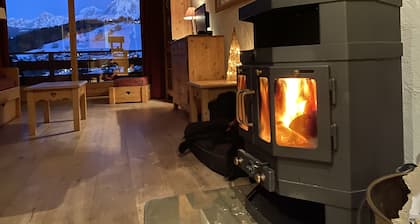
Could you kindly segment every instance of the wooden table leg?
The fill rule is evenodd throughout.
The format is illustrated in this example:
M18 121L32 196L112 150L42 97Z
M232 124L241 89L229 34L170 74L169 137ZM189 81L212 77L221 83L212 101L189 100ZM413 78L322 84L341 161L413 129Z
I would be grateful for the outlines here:
M72 97L73 111L74 129L76 131L80 131L81 127L80 129L81 124L80 117L81 112L80 109L80 93L79 89L73 89L72 92Z
M82 120L86 120L87 118L87 101L86 92L86 88L87 87L83 86L84 90L82 96L80 97L81 113L81 118Z
M17 98L16 99L16 117L21 117L21 112L22 114L21 109L21 98L19 97Z
M51 109L50 108L50 102L47 100L45 100L44 103L44 123L50 123L50 113Z
M201 121L209 121L210 119L210 114L208 109L209 95L209 90L207 89L200 89L201 108Z
M31 136L35 136L36 134L36 107L35 103L34 94L31 92L27 92L27 101L28 119L29 133Z
M110 87L109 90L109 104L115 104L115 89L114 87Z
M194 87L190 86L189 89L190 113L190 122L197 122L198 120L197 106L196 103L194 95Z

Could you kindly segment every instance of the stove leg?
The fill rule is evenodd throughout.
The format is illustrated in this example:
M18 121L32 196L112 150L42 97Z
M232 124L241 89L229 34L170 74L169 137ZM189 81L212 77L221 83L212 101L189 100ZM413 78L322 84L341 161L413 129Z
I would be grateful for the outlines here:
M258 224L280 224L284 223L291 224L325 224L325 212L324 205L322 204L285 197L279 195L273 192L269 192L259 185L251 192L250 192L245 203L246 208ZM333 224L341 224L340 222Z
M269 192L262 187L258 185L248 194L245 204L247 210L259 224L275 224L279 223L296 224L368 224L374 224L366 202L362 204L360 209L351 209L336 207L328 205L302 200L281 196L273 192Z
M343 224L372 224L376 223L372 220L370 212L368 210L367 206L363 205L362 205L361 209L349 209L336 207L325 205L325 223L328 224L338 223Z

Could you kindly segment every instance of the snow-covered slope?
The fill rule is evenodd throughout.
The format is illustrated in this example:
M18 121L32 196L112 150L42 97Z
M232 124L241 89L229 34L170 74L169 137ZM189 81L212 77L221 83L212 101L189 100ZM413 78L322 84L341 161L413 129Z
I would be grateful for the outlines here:
M122 22L115 24L109 24L86 33L80 34L77 37L77 50L82 51L94 51L109 50L110 47L107 39L108 35L117 36L124 36L125 40L123 44L123 48L129 50L142 50L141 35L141 28L139 24L128 22ZM70 47L69 40L70 39L66 38L65 39L49 43L42 46L41 48L32 50L29 52L52 52L69 51Z

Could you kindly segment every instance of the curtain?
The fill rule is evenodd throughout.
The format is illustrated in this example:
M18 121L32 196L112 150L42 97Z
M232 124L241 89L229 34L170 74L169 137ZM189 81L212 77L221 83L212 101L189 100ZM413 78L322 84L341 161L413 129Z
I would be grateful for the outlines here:
M141 0L141 10L143 51L143 60L144 74L149 77L149 80L151 84L151 98L163 98L165 93L165 62L164 57L165 53L164 40L164 15L163 17L164 9L164 1Z
M8 38L7 21L5 20L0 20L0 67L5 67L9 66L9 57L8 42ZM0 0L0 7L6 7L5 0Z

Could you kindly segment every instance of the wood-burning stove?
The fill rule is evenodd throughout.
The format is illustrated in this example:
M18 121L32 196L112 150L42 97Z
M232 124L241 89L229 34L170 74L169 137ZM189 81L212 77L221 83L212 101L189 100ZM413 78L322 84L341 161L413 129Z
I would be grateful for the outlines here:
M403 162L403 152L401 66L402 46L400 38L400 0L258 0L240 9L240 19L254 23L255 50L242 53L242 65L238 70L237 119L241 126L240 133L245 143L234 162L259 183L259 192L252 193L248 206L264 223L273 220L258 205L272 197L279 196L314 204L308 210L322 211L322 217L313 218L323 223L331 224L342 223L357 223L358 210L363 200L366 188L373 179L391 172Z

